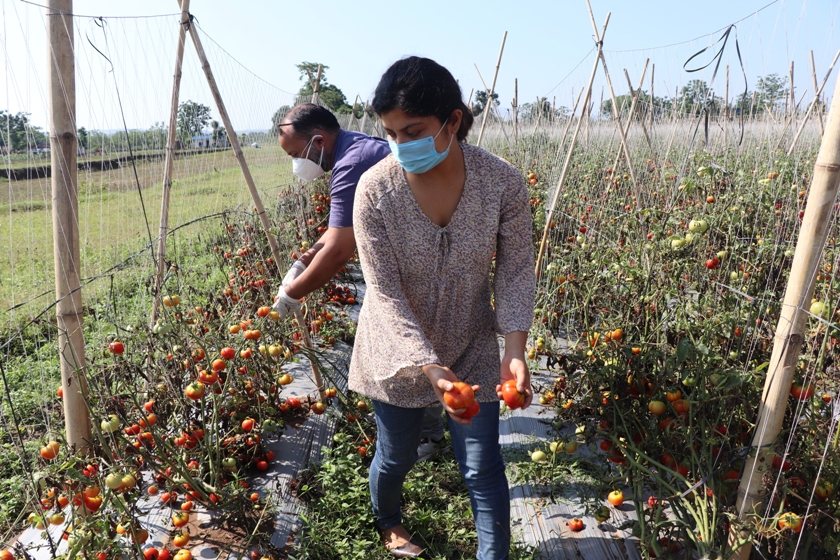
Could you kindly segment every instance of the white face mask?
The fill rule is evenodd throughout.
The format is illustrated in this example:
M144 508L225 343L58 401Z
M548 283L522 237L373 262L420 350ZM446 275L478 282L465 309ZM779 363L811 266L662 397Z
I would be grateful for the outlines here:
M308 158L314 139L323 136L315 135L308 143L304 157L300 158L292 158L293 174L305 182L309 182L325 174L325 170L320 166L323 160L324 148L322 147L318 164Z

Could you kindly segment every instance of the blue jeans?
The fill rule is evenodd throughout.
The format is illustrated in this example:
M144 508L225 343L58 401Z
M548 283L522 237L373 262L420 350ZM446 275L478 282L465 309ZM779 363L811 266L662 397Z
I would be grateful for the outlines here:
M472 425L462 425L454 422L447 416L455 457L468 488L479 541L478 560L502 560L508 558L510 543L510 507L508 486L499 441L499 406L497 402L481 403L480 413L472 419ZM370 467L369 480L373 510L378 529L385 530L402 524L400 504L404 479L415 463L425 408L404 408L373 400L377 429L376 452Z

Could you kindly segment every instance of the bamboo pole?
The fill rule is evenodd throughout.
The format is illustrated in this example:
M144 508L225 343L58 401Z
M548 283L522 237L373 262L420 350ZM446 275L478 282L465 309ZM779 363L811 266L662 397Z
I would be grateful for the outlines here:
M228 134L232 147L244 176L258 215L262 223L274 258L275 264L281 274L279 248L275 238L270 232L270 224L257 189L234 130L199 37L195 26L190 26L189 31L209 84L212 93L221 117ZM312 348L305 322L302 313L298 312L295 317L301 329L303 341L307 347ZM318 367L314 361L310 360L311 366L321 400L325 398L323 385ZM318 85L320 81L322 67L320 65L313 99L316 99Z
M654 100L654 81L655 67L655 63L651 65L650 88L650 101L649 105L650 119L650 124L651 130L653 130L655 109Z
M800 127L797 132L787 153L789 155L791 155L806 124L810 115L816 106L822 92L834 67L835 64L840 56L840 51L838 51L823 81L815 92L814 100L812 101ZM822 127L822 123L820 120L821 135L825 135Z
M519 79L515 78L514 92L514 96L512 106L513 125L514 143L518 142L518 80Z
M509 145L510 145L510 140L504 126L504 119L497 106L493 101L492 93L488 90L486 85L476 64L474 62L474 66L484 89L488 96L488 101L485 107L485 110L489 109L495 112L499 121L500 129Z
M558 147L557 158L559 159L562 150L565 144L565 140L569 129L576 113L582 94L584 90L581 89L574 104L572 113L568 119L562 135L559 142ZM581 113L582 115L584 111L582 106Z
M640 204L642 201L641 195L633 167L625 133L622 127L615 96L604 54L602 49L599 49L598 54L606 79L607 85L610 95L613 113L618 127L621 144L622 149L624 153L628 170L636 199ZM595 33L597 34L597 29L589 0L586 0L592 26Z
M624 130L628 132L632 120L632 116L635 114L636 106L646 72L649 61L649 57L646 61L644 70L640 79L639 86L634 90L628 73L626 69L624 69L624 74L626 78L629 90L633 100L630 111L630 116ZM651 153L651 157L655 164L656 155L653 147L652 142L642 116L639 121Z
M172 185L172 171L176 153L177 131L177 116L179 104L179 98L186 30L190 23L189 14L190 0L181 0L181 10L182 14L179 29L172 89L166 150L160 220L157 257L157 267L153 295L153 307L150 319L150 329L157 322L160 302L160 293L165 267L166 242L168 227L168 218L170 194Z
M367 100L366 99L363 111L363 115L360 126L360 131L365 134L365 130L368 117L368 109L369 105Z
M559 195L563 188L570 165L573 152L583 119L581 118L576 125L561 173L558 183L549 205L546 217L546 223L541 240L535 266L535 274L539 277L542 258L545 251L545 247L553 215ZM598 49L598 55L600 55L603 48L603 39L612 13L608 12L600 34L599 36L596 28L596 42ZM597 71L600 56L596 56L590 76L587 88L587 92L585 98L589 98Z
M810 60L812 73L812 77L815 94L815 99L814 103L818 105L820 97L816 71L813 50L810 50ZM824 127L822 117L822 112L818 110L817 115L821 138L824 134Z
M729 102L729 65L726 66L725 83L724 113L723 132L723 139L724 151L726 147L727 137L727 129Z
M260 196L243 153L228 113L204 50L196 26L189 26L190 35L209 85L210 89L215 101L236 158L242 171L247 185L255 206L256 211L261 221L271 249L275 264L281 274L279 245L270 231L271 227Z
M765 497L762 480L774 458L774 445L781 430L793 377L804 337L808 314L806 310L814 291L814 281L820 266L820 260L832 220L832 213L840 184L840 80L837 80L826 129L815 165L807 204L794 255L781 313L775 333L775 341L759 410L757 424L750 451L738 491L736 506L740 520L746 521L749 516L763 514L760 505ZM750 546L743 546L736 551L735 558L745 560L750 556ZM733 528L729 540L730 548L737 548L740 535Z
M319 64L317 73L316 77L314 81L313 90L313 94L311 99L311 103L318 104L319 102L320 83L322 75L323 67Z
M72 0L49 0L47 13L48 37L52 210L56 299L56 313L65 427L68 446L75 452L87 451L91 442L91 422L85 402L87 392L85 351L83 333L83 308L80 278L80 256L78 218L78 197L75 74L73 4Z
M792 124L795 120L797 110L797 106L795 102L794 79L794 62L793 60L790 61L789 76L789 101L791 109L790 113L790 117Z
M488 104L492 104L492 97L494 92L504 48L507 35L507 31L505 31L503 37L491 86L489 95ZM482 141L485 128L489 111L488 111L486 106L485 111L483 116L482 123L477 140L476 146L480 147Z

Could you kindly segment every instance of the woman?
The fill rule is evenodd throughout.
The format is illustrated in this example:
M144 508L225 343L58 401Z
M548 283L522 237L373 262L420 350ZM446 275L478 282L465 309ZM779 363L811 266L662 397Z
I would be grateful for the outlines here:
M356 239L367 290L359 320L349 377L349 388L373 399L379 434L369 480L374 514L386 548L396 557L417 557L423 552L401 524L400 502L403 480L414 463L425 407L439 402L446 408L455 456L468 487L479 540L479 560L507 558L510 544L509 492L499 445L499 402L501 383L512 378L531 404L530 376L524 357L527 333L532 322L535 279L529 199L523 177L510 164L487 152L464 142L474 120L451 73L430 59L411 57L395 62L383 76L374 93L373 108L381 118L393 153L361 177L355 198L354 221ZM442 396L458 380L474 386L481 411L470 420L459 417L466 410L447 407ZM505 335L505 352L501 361L497 333ZM491 295L491 269L495 307Z

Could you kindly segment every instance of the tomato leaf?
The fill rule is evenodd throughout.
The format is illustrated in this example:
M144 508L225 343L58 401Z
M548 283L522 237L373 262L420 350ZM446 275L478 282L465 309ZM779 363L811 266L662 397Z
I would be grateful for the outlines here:
M686 361L689 355L693 350L693 347L689 339L685 338L680 340L677 346L676 353L677 363L681 364Z

